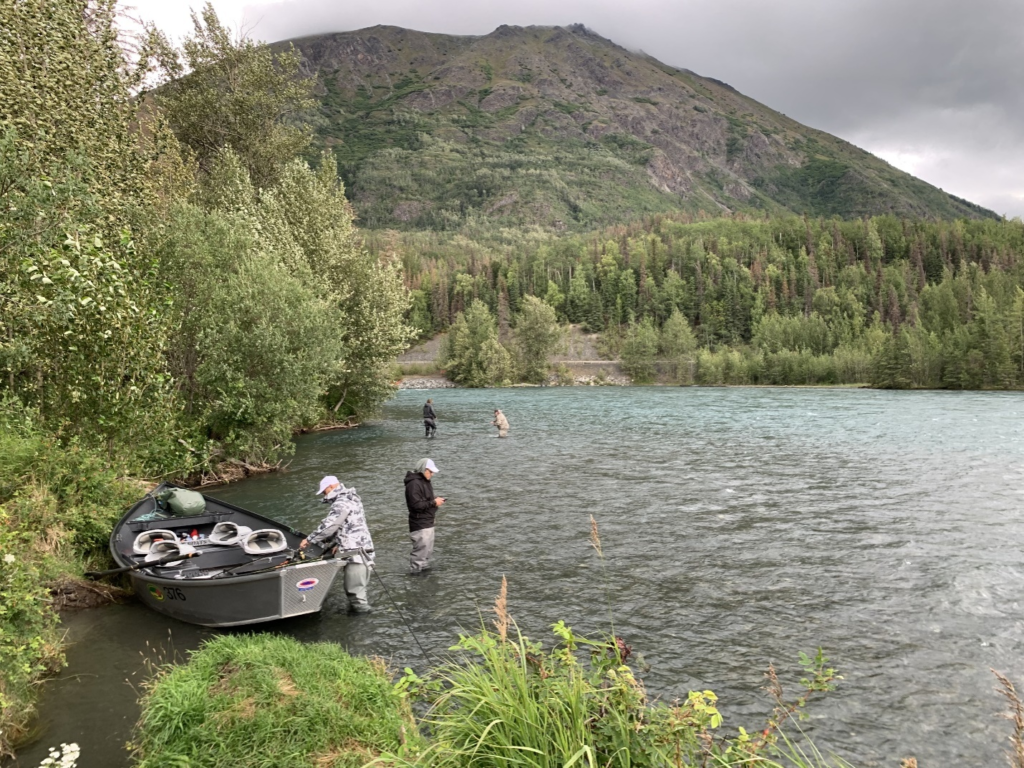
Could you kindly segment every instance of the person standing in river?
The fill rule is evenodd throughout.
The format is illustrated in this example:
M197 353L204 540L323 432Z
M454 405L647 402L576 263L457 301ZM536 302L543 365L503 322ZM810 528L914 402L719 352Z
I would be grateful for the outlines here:
M404 479L405 487L405 497L409 515L409 526L412 549L410 557L410 572L419 573L428 568L434 545L435 521L437 509L444 504L446 498L435 496L431 481L432 476L439 471L431 459L425 458L419 461L413 471L408 471Z
M432 399L428 398L423 408L423 416L426 433L424 437L429 438L435 436L436 430L436 414L432 405Z
M495 415L492 425L496 426L498 430L498 437L503 438L507 437L509 427L509 423L507 419L500 409L495 409L494 413Z
M348 557L344 569L344 587L351 609L355 613L368 613L372 610L366 595L370 571L374 564L374 546L368 528L362 503L354 488L347 488L334 476L325 476L320 483L317 495L324 494L323 502L331 504L330 512L313 532L300 543L300 549L305 549L310 543L319 545L324 551L362 549L364 553Z

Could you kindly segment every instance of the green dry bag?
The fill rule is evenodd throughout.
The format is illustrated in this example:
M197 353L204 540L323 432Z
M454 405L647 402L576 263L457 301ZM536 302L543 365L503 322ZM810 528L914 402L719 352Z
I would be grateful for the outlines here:
M206 504L204 497L198 492L185 489L173 489L166 498L166 505L175 516L184 517L201 515L205 512Z

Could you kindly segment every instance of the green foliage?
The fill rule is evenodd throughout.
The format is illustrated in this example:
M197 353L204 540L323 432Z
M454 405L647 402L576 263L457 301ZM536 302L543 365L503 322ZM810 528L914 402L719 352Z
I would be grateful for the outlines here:
M299 160L283 168L280 185L257 195L240 160L226 150L213 165L203 190L210 211L188 203L177 206L159 237L161 276L172 293L175 329L168 345L169 367L180 390L189 426L199 440L208 440L250 461L272 461L291 448L290 435L297 426L314 424L328 413L336 417L369 414L392 392L388 366L412 334L401 319L408 301L395 268L385 266L362 249L353 226L351 212L329 161L315 173Z
M21 554L22 549L9 534L0 532L0 756L12 756L14 742L25 734L27 724L34 713L32 687L44 675L63 665L63 656L57 649L57 615L48 608L48 591L41 579L38 568Z
M650 318L645 318L638 322L631 324L627 332L621 348L622 369L638 384L650 383L655 378L655 364L659 343L659 332Z
M200 168L205 171L213 165L222 149L229 148L240 158L258 190L268 188L278 181L286 164L303 151L310 141L310 129L297 123L297 119L313 106L312 94L313 82L300 73L301 56L293 50L275 52L267 46L249 39L233 39L230 32L219 20L211 4L207 2L201 14L192 11L193 32L176 51L158 30L150 28L150 43L165 82L155 93L156 102L181 143L194 153Z
M465 313L460 313L450 328L443 347L441 361L449 378L458 383L471 387L491 386L510 383L513 373L511 356L499 341L496 323L488 307L480 299L475 299Z
M827 323L816 314L785 317L773 312L766 315L753 327L753 344L766 352L775 353L785 350L796 351L807 350L816 355L829 354L835 347Z
M767 726L756 739L741 727L733 738L722 734L723 717L713 691L690 691L685 701L669 705L651 703L627 661L629 649L616 639L594 640L578 635L561 621L552 626L557 642L549 650L523 636L500 612L496 632L485 630L474 636L462 636L454 649L456 657L424 678L409 673L399 685L404 694L427 700L432 705L423 720L432 738L429 746L415 763L395 756L385 756L381 762L398 765L463 766L627 766L738 766L754 764L774 768L780 764L771 757L790 758L795 752L780 735L779 726L794 713L802 712L809 696L833 689L836 676L822 655L806 661L807 675L801 682L804 692L795 702L786 702L780 692ZM796 760L794 766L813 764Z
M163 327L153 305L148 258L136 249L130 232L152 200L152 181L146 173L151 156L142 149L132 127L137 115L131 91L139 79L128 71L119 49L112 2L49 1L0 5L0 52L29 51L30 55L0 55L0 386L36 408L55 425L110 440L123 435L135 440L142 414L163 408L167 389L159 353Z
M600 141L614 153L630 163L645 167L653 155L654 146L635 138L631 134L613 132L604 135Z
M26 213L36 220L31 232L62 231L67 220L89 225L102 218L108 223L102 234L109 237L126 225L147 183L143 177L145 161L131 127L137 116L137 104L130 92L139 84L141 72L128 70L118 44L117 11L113 0L38 0L19 2L5 1L0 7L0 135L6 135L7 146L0 150L0 209L5 217ZM26 185L48 180L62 201L61 216L36 216L32 206L19 210L16 201ZM58 194L69 183L63 172L68 165L76 168L73 179L102 204L102 215L94 206L88 216L77 215L74 197ZM17 169L7 165L16 157Z
M672 368L671 372L675 381L681 383L692 383L693 357L697 348L697 341L687 319L678 309L674 309L672 314L662 327L658 348L659 353L668 361Z
M523 378L526 382L541 383L546 379L549 355L553 352L563 337L563 331L558 327L555 309L547 303L533 296L526 296L515 329L515 340L520 362L519 367Z
M363 249L332 158L322 158L316 173L295 156L307 145L308 131L293 122L306 105L311 83L298 78L297 58L250 42L234 42L208 5L180 55L154 32L132 69L119 45L114 3L71 0L0 2L0 415L14 426L0 435L0 548L15 559L3 562L3 613L0 617L0 740L13 737L31 711L32 684L60 653L52 635L53 605L38 598L43 585L81 570L86 560L105 561L105 543L118 512L141 491L117 476L185 476L208 468L214 459L269 461L289 450L292 430L317 421L371 413L392 391L388 365L411 335L402 318L409 301L397 265L384 263ZM137 97L154 54L168 76L183 75L156 92Z
M912 383L908 373L910 368L911 358L908 335L904 332L894 331L886 340L880 349L876 353L872 361L873 368L871 384L876 387L884 389L909 389Z
M202 212L191 206L180 206L168 223L163 260L168 282L180 298L174 306L181 313L176 332L169 345L173 374L180 385L187 415L202 436L224 447L232 455L254 461L272 461L289 442L294 426L316 422L322 411L321 397L342 353L337 329L340 318L333 305L285 268L278 253L257 248L249 224L224 214Z
M698 381L711 384L861 384L888 381L888 386L1014 389L1024 386L1024 225L1017 221L925 222L883 217L854 222L785 218L750 220L740 217L701 221L679 213L583 236L503 231L500 236L481 229L474 240L463 235L408 234L387 240L388 248L417 256L405 259L408 280L414 285L430 276L432 328L440 330L446 322L434 309L458 305L461 290L491 302L502 279L522 295L546 299L565 320L605 334L602 346L609 355L618 355L631 319L638 324L648 318L663 338L665 325L677 312L674 335L685 319L701 351L692 372ZM897 349L888 340L896 329L907 336ZM666 374L684 382L677 363ZM671 361L674 356L662 348L662 360ZM882 375L883 356L890 373Z
M75 443L62 445L47 433L38 414L9 397L0 401L0 755L10 754L12 743L22 736L34 712L33 703L39 679L63 666L58 621L47 586L56 580L76 576L87 563L103 562L110 529L127 502L140 494L137 485L120 480L103 455Z
M138 768L152 768L175 765L202 765L211 768L253 768L271 765L282 768L306 768L312 765L355 768L366 764L383 751L397 752L405 741L409 752L419 740L408 708L393 687L382 664L350 656L335 643L306 644L287 637L263 634L221 636L207 642L183 665L162 667L148 683L134 740Z

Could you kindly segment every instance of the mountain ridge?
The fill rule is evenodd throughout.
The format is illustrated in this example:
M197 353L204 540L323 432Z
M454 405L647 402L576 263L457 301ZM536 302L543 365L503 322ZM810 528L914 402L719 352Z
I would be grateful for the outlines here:
M493 225L585 230L668 210L787 213L850 218L888 213L917 218L998 218L995 213L939 190L841 139L804 125L746 96L725 82L666 64L645 53L630 51L584 26L552 27L502 25L485 36L454 36L386 26L286 40L274 46L293 45L302 56L304 73L315 78L319 105L311 120L317 148L335 151L354 204L366 227L452 229L474 221Z

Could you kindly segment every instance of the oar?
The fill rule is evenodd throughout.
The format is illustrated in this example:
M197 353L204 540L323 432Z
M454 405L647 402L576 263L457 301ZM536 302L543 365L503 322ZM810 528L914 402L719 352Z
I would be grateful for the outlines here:
M197 557L201 554L200 550L195 552L186 554L178 553L172 554L158 560L148 562L144 561L133 565L97 572L85 572L85 577L92 579L96 579L111 575L129 572L149 567L153 567L163 565L175 561Z

